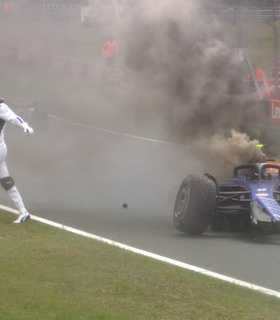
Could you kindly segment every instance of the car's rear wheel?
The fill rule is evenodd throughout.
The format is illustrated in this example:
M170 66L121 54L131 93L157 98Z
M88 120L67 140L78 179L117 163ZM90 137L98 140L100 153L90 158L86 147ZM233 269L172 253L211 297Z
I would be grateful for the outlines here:
M176 229L182 232L194 235L199 235L203 233L210 224L214 213L216 209L217 195L217 188L215 182L205 176L189 175L182 183L177 194L174 209L173 218L173 222Z

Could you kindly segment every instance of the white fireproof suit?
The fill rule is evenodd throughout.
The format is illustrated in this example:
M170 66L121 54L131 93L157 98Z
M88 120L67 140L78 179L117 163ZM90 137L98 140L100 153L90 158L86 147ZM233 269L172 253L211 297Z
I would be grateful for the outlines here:
M21 127L25 132L29 134L29 135L33 133L33 129L20 117L15 114L3 101L0 104L0 181L2 186L6 191L10 199L13 203L16 208L19 212L19 214L26 212L24 204L20 194L18 190L14 185L13 180L10 176L8 169L5 162L7 154L7 149L4 138L4 129L7 121L16 126ZM6 184L2 185L3 178L8 178Z

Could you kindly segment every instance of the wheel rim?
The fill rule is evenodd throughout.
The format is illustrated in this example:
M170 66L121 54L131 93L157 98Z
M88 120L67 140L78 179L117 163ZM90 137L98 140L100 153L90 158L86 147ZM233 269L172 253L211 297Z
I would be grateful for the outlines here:
M176 207L176 214L175 212L176 217L179 217L183 215L185 211L185 209L188 203L189 199L189 188L183 188L178 199Z

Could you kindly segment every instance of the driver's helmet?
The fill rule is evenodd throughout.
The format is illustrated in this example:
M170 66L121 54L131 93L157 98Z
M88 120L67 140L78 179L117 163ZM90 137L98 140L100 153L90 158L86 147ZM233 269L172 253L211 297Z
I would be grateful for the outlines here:
M251 169L253 170L248 174L247 179L248 180L259 180L259 176L258 171L254 170L256 169Z

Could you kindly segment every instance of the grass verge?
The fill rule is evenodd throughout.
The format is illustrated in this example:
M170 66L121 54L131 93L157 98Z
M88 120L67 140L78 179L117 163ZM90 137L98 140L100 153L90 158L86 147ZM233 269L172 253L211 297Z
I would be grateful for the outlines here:
M15 216L1 211L0 216L1 233L0 238L0 258L1 262L0 275L1 280L0 293L1 302L0 309L0 320L22 319L20 320L54 319L191 319L195 320L200 319L216 320L221 319L263 319L278 320L280 316L280 308L279 299L217 280L145 257L102 243L36 222L31 220L22 225L11 224Z

